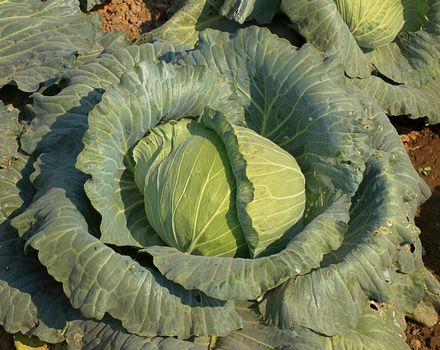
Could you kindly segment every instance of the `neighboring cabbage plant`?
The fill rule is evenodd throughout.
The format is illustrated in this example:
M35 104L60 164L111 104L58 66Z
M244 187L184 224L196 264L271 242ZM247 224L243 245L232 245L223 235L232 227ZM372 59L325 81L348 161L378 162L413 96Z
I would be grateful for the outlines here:
M81 12L78 6L78 0L50 0L46 1L34 0L25 1L17 0L0 1L0 87L10 83L16 84L21 91L32 92L37 90L42 82L50 86L58 72L64 69L100 53L105 45L107 48L126 44L126 38L118 32L103 33L100 28L100 21L98 15L87 15Z
M10 106L1 106L0 226L0 322L9 333L21 332L51 343L66 341L70 349L269 349L407 349L403 336L406 315L428 325L436 322L440 285L422 264L419 231L414 224L415 208L429 196L428 188L411 165L398 136L381 109L371 99L344 78L344 70L337 59L327 57L309 44L298 49L264 29L250 27L232 35L213 30L202 31L197 48L190 50L164 41L109 50L60 75L60 92L53 96L33 94L33 120L19 123L19 111Z
M231 12L222 11L227 17L240 23L255 18L249 10L256 8L266 8L266 14L274 14L278 10L288 16L292 24L292 28L303 36L305 40L329 55L336 55L344 65L346 74L357 85L368 92L389 115L407 115L412 118L427 117L427 121L432 124L440 122L440 87L439 83L440 73L440 0L282 0L279 8L275 8L277 2L266 0L236 0L225 2L222 9L226 6L231 6Z

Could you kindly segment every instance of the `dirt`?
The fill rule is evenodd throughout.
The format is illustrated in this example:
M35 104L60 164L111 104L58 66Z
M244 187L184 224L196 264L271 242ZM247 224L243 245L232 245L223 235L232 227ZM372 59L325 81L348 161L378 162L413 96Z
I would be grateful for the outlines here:
M440 280L440 125L425 128L422 121L411 121L405 118L396 118L394 124L398 131L405 148L414 166L421 176L429 186L432 192L431 198L420 207L416 219L416 224L421 230L421 239L424 250L423 260L427 268ZM408 319L408 325L406 331L407 341L413 350L440 350L440 320L432 327L424 327Z
M112 0L97 8L96 12L100 14L102 19L102 28L106 31L115 30L124 32L130 40L134 39L140 34L151 30L161 25L167 18L167 10L175 0Z

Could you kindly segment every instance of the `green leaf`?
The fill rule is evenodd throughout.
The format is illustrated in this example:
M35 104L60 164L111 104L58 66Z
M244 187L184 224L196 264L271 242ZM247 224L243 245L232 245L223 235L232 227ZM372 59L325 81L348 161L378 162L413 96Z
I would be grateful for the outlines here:
M274 16L279 10L281 0L225 0L219 12L224 16L241 24L242 24L246 21L254 19L260 23L267 23L271 22Z
M209 257L188 255L168 247L151 247L143 250L152 255L156 266L165 277L172 280L189 290L198 289L210 296L225 300L236 299L256 299L269 290L284 282L290 277L306 273L312 269L318 267L324 255L333 250L337 249L341 243L348 219L349 199L342 197L325 210L299 233L295 235L285 249L278 253L266 257L254 259L224 258ZM326 233L323 237L322 232Z
M349 77L358 77L363 78L369 76L370 72L369 62L358 45L349 28L342 18L338 11L335 1L331 0L282 0L281 5L281 11L287 15L293 24L295 29L310 43L323 52L325 52L329 55L335 55L342 62Z
M364 78L369 80L356 83L361 86L389 113L396 115L406 114L414 118L427 116L431 123L437 123L439 119L436 106L439 100L438 77L440 70L440 63L438 59L440 55L440 4L437 0L395 1L338 1L339 7L331 0L296 1L283 0L281 9L291 20L295 29L309 42L329 56L336 56L344 66L346 74L351 78ZM389 31L385 28L381 28L387 21L394 20L402 21L402 16L404 21L402 28L397 34L395 30ZM371 34L369 38L364 37L360 41L358 29L362 27ZM403 11L391 11L392 6L403 7ZM383 24L374 25L371 16ZM373 47L362 52L359 46ZM373 5L377 6L373 12L369 7ZM374 69L374 76L369 76ZM394 34L394 39L390 41Z
M428 123L435 124L440 122L440 100L439 98L440 84L435 80L420 87L414 87L410 85L392 85L375 76L372 76L366 79L352 80L356 85L363 89L374 98L386 113L392 116L406 115L413 119L427 117Z
M119 322L107 316L102 320L98 321L91 319L85 319L77 312L71 312L69 316L71 320L65 334L67 344L69 349L74 350L106 350L110 349L127 350L207 350L203 347L198 346L193 343L169 337L166 338L158 337L149 338L131 334L124 329Z
M169 20L159 27L147 33L140 35L135 41L136 44L140 44L158 39L176 43L184 44L193 47L196 43L198 39L198 33L207 28L213 28L224 31L231 32L235 31L238 27L237 23L231 21L223 17L219 12L223 0L185 0L183 5Z
M22 154L19 150L19 145L18 140L23 129L18 120L18 110L12 107L12 105L5 106L0 101L0 126L1 124L0 136L0 224L6 221L10 215L19 213L16 211L25 203L30 201L34 193L33 188L28 182L26 178L30 170L28 163L29 157Z
M305 328L297 327L293 329L287 329L283 330L276 327L270 326L263 324L257 307L247 302L242 302L236 307L243 319L243 329L238 331L234 331L226 337L219 338L216 343L215 349L222 350L246 350L250 349L255 350L325 350L320 338L320 336Z
M376 311L364 309L358 324L354 329L343 334L328 338L322 338L326 350L364 349L391 350L401 350L408 349L403 332L396 324L394 318L382 311Z
M33 251L25 255L24 248L25 241L19 238L16 232L7 221L0 225L0 323L8 333L20 333L38 336L41 340L52 343L57 343L63 341L63 333L66 326L67 316L67 311L70 306L68 300L63 294L61 286L48 275L46 270L39 262Z
M382 74L395 82L400 83L408 84L415 87L421 87L439 77L440 63L438 59L440 55L440 4L437 0L419 1L405 1L404 5L411 6L412 3L417 3L421 5L428 3L429 8L426 15L427 21L416 31L412 32L407 30L401 31L393 42L385 46L378 48L372 52L370 59L375 68ZM423 18L425 9L419 9Z
M271 141L261 136L252 130L238 125L234 125L225 120L220 113L212 111L202 117L222 139L226 149L235 179L237 189L236 200L238 218L245 236L251 258L265 254L267 248L274 244L285 235L287 231L303 217L305 203L305 179L295 159L291 155Z
M38 190L36 199L24 213L14 219L14 225L27 239L27 244L38 251L39 260L46 267L49 274L63 284L64 291L73 307L79 309L84 316L101 320L106 312L120 321L129 332L144 336L163 335L187 338L193 335L225 334L241 326L241 319L235 311L233 303L210 298L197 291L191 292L167 280L153 269L142 266L131 258L117 253L102 243L91 234L95 227L92 210L84 192L83 186L86 176L73 166L81 147L75 139L65 138L52 152L43 154L40 158L34 180L34 184Z
M334 0L340 14L359 46L365 48L375 48L392 42L404 25L404 8L400 0L369 0L365 1L357 0Z
M201 115L205 106L222 110L232 120L241 120L242 111L235 98L229 85L225 79L202 67L140 64L136 69L122 77L121 83L113 87L106 92L101 103L89 115L89 128L84 138L85 147L78 160L77 167L93 177L85 185L87 194L93 205L102 214L101 240L106 243L143 247L158 244L155 233L151 231L145 215L144 200L134 181L133 170L132 148L147 132L161 121Z
M266 295L265 319L269 319L270 323L282 328L289 328L300 326L310 329L317 333L331 336L348 331L357 325L366 298L357 282L354 274L341 274L336 268L330 267L317 269L303 276L299 276L291 279Z
M94 47L95 41L103 35L98 17L85 15L80 11L77 0L51 0L47 1L31 0L25 2L18 0L4 0L0 4L0 87L14 81L22 91L31 92L38 89L39 84L53 78L60 70L73 64L78 54L86 53Z
M189 64L204 64L215 69L232 81L245 109L245 114L247 126L280 146L294 156L307 180L306 187L306 203L305 221L310 220L312 211L316 212L339 191L354 193L361 180L365 161L370 155L371 151L368 146L369 133L376 128L363 97L354 88L346 86L343 70L337 61L326 58L309 44L298 50L293 47L285 40L279 38L263 28L251 27L240 31L233 35L208 30L201 34L199 43L196 49L182 55L181 62Z
M62 72L61 78L68 85L56 96L45 96L38 93L33 94L33 105L36 115L30 124L26 134L22 136L21 143L23 150L30 154L35 151L38 153L46 150L50 150L57 141L69 134L77 133L79 140L87 128L87 115L101 99L103 92L113 84L118 83L122 74L131 69L140 62L147 62L151 63L166 57L171 52L184 49L183 47L163 42L108 50L98 57L79 67Z

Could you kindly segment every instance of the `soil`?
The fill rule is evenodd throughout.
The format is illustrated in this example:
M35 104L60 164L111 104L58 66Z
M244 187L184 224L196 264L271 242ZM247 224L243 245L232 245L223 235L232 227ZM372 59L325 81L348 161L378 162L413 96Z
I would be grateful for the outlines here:
M405 148L414 166L421 176L429 186L432 192L431 198L420 207L416 220L416 224L421 230L420 236L424 250L423 260L427 268L440 280L440 125L425 128L422 121L412 121L403 117L394 119L394 125L398 131ZM440 320L432 327L423 327L408 319L408 325L406 331L407 341L413 350L440 350Z
M140 34L151 30L161 25L167 18L167 10L175 0L111 0L96 9L96 12L100 14L102 19L102 27L104 31L116 30L125 32L130 40L134 39Z

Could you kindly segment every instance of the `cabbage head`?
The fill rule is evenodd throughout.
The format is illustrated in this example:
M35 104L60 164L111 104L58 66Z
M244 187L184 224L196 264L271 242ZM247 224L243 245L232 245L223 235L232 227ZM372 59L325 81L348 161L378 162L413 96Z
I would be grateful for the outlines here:
M247 128L225 124L219 129L228 143L228 152L220 136L213 130L197 122L186 119L153 128L151 133L139 141L133 152L135 163L134 171L135 181L144 197L146 215L151 225L166 244L181 251L198 255L254 257L279 238L302 217L305 201L304 177L295 159L288 153L275 144Z
M61 73L59 89L55 95L33 93L29 119L21 120L15 107L0 105L0 182L0 322L7 332L34 335L48 343L66 342L69 349L145 349L149 350L254 349L332 350L355 349L407 349L403 336L406 315L428 325L438 316L440 284L423 265L419 231L413 222L417 206L429 196L429 190L412 167L399 138L380 106L345 77L340 61L307 44L298 49L262 28L250 27L231 34L211 29L201 32L196 49L164 41L109 49Z

